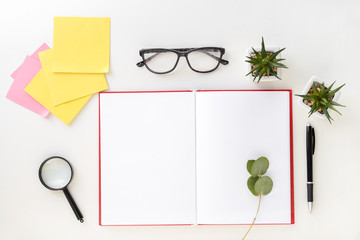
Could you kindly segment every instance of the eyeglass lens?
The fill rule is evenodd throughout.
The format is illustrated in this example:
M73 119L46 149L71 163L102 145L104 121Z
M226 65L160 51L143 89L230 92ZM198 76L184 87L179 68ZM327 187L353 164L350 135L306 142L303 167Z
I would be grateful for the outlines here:
M175 66L178 60L178 56L176 53L169 51L166 51L162 52L148 52L144 54L145 63L148 68L155 72L163 73L166 72L171 71Z
M199 50L193 51L188 54L188 58L189 64L191 67L197 71L203 72L210 71L214 69L219 65L219 61L221 56L221 52L219 50L215 49L203 49Z

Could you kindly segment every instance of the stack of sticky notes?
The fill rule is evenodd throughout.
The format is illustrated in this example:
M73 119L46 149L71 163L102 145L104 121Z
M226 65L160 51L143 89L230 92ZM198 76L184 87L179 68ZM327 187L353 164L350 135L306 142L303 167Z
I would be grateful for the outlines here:
M38 49L33 55L26 57L24 62L12 75L14 81L7 95L9 99L23 106L44 117L50 112L68 125L84 106L94 93L108 89L107 82L104 73L109 72L110 38L110 18L65 17L54 17L54 46L52 50L45 44Z

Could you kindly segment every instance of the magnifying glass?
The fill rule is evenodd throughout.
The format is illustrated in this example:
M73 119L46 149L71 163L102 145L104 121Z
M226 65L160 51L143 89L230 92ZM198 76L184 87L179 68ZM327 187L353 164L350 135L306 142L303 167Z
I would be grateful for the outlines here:
M73 174L72 168L69 162L65 159L56 155L45 160L41 165L39 169L39 178L42 184L47 188L51 190L63 190L64 193L72 209L78 220L82 223L84 222L83 217L80 211L70 193L67 188L67 187L70 182L72 178Z

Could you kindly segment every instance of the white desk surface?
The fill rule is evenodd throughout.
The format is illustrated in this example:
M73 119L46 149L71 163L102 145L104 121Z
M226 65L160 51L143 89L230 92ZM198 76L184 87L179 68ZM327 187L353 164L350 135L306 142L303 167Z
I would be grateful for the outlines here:
M158 227L99 227L98 222L98 94L92 98L69 127L53 116L44 119L6 99L6 94L12 82L10 75L22 62L26 55L31 53L44 42L52 46L54 16L92 16L111 17L111 70L106 76L111 90L250 89L293 89L293 93L299 93L313 74L325 80L339 84L346 83L339 101L348 107L341 109L343 116L333 115L333 124L315 117L307 118L307 112L294 102L293 114L294 120L295 219L295 224L286 226L254 226L247 239L360 239L360 201L359 178L360 160L357 156L360 143L359 81L360 30L359 1L321 1L299 0L295 1L275 0L241 1L189 0L175 1L158 0L114 1L107 0L15 1L3 2L0 11L1 36L0 41L0 108L2 113L0 120L0 232L1 239L120 239L126 240L145 239L192 239L196 240L241 239L247 230L248 226L186 226ZM199 47L204 46L221 46L226 48L225 58L231 62L210 74L198 74L190 70L184 60L180 62L176 72L163 76L155 75L135 65L140 59L137 51L142 48L159 47ZM283 81L255 84L246 78L247 68L245 54L247 48L260 45L262 35L267 45L286 47L283 56L289 69L283 70ZM62 193L49 191L40 184L37 173L39 165L43 160L52 155L60 155L71 161L75 174L69 189L84 215L85 221L82 225L76 219ZM316 128L317 138L314 164L315 200L313 214L308 214L306 198L305 127L308 121Z

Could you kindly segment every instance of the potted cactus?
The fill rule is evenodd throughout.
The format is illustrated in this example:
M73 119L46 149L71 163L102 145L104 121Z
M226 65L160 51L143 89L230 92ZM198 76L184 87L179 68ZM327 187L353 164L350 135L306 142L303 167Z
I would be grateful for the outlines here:
M299 96L298 103L302 106L309 111L309 117L314 114L322 119L327 119L331 124L331 120L333 120L330 115L331 111L334 111L341 115L341 113L334 106L344 107L344 106L336 102L340 95L339 91L345 84L342 85L336 89L332 89L334 82L328 87L326 85L319 77L313 76L310 80L305 88L301 94L296 94L296 96Z
M264 39L262 38L261 48L254 48L248 49L247 54L247 60L245 61L249 63L249 73L245 76L249 76L253 81L258 83L261 81L259 80L266 81L281 80L281 68L288 68L283 64L279 62L286 59L281 59L280 53L286 48L266 47L265 49Z

